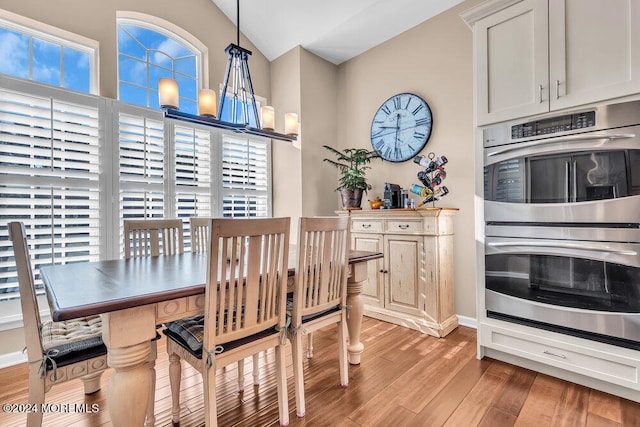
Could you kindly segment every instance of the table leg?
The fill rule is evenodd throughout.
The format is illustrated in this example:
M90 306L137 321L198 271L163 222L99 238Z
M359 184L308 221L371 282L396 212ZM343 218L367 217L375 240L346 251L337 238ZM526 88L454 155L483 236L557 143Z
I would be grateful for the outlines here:
M107 359L108 365L114 369L107 392L107 405L113 426L140 426L144 425L149 399L152 379L148 363L151 352L151 339L155 337L155 305L140 307L103 314L103 339L108 349Z
M367 263L363 262L350 265L351 270L347 285L347 304L350 308L348 315L347 324L349 336L349 343L347 347L349 363L355 365L360 364L360 358L365 346L360 341L360 337L364 306L361 296L363 285L363 281L367 279Z

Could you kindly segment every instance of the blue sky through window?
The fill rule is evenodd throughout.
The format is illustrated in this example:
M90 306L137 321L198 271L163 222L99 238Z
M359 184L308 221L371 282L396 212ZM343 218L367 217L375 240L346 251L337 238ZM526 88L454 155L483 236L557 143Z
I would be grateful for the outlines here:
M184 112L197 114L197 102L198 80L196 52L192 51L180 42L166 35L147 28L124 24L118 26L119 96L121 101L154 108L159 108L158 94L158 79L165 77L173 78L178 82L179 90L179 109Z
M9 75L25 79L29 79L43 83L67 88L87 93L90 93L91 79L90 54L85 52L66 46L23 33L6 28L0 27L0 72Z

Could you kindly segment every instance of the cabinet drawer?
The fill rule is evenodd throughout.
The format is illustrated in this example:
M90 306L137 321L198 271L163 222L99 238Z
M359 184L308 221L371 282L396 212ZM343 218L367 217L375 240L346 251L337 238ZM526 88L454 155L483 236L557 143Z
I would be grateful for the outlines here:
M626 357L615 354L613 349L611 353L555 340L536 335L493 326L481 325L481 332L483 339L483 345L508 353L546 364L635 389L640 389L640 359Z
M385 232L396 233L409 233L407 234L422 233L422 221L400 220L390 220L385 222Z
M382 221L374 220L352 220L352 231L357 232L378 232L378 233L383 231L383 225Z

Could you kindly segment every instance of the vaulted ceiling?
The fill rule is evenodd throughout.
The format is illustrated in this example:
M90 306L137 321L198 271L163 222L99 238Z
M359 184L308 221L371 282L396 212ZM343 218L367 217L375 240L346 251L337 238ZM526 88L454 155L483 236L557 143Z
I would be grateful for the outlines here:
M335 64L340 64L379 44L456 5L463 0L240 0L240 28L242 33L271 61L298 45ZM235 24L237 15L236 0L211 0Z

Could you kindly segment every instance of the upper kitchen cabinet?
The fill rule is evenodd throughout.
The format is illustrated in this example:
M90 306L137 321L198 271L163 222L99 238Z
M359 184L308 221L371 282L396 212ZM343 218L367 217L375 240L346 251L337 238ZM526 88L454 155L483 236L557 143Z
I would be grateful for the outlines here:
M633 94L640 92L640 23L640 0L490 0L463 13L462 18L473 28L475 52L476 114L477 125L483 125Z

